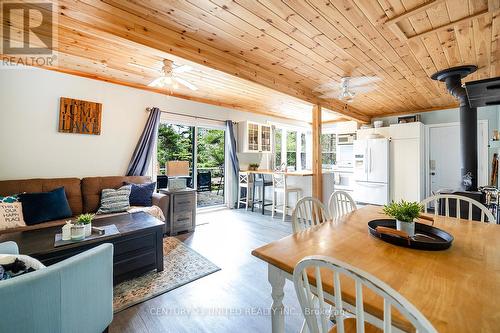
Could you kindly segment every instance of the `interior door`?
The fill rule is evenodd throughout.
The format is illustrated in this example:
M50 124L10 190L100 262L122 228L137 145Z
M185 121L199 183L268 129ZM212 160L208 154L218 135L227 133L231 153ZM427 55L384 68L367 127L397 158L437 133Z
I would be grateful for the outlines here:
M460 129L459 124L450 124L445 126L429 127L429 166L430 188L429 195L439 190L445 189L458 190L461 186L461 171L460 148ZM488 165L487 144L487 122L478 122L478 186L487 184Z
M368 182L384 183L388 183L389 166L388 162L389 144L389 140L385 139L368 139L368 154L367 158L368 168Z

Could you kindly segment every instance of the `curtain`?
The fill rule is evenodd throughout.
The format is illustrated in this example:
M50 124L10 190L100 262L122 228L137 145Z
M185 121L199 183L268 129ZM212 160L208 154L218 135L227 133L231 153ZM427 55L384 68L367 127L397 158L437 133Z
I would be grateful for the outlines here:
M128 168L126 175L129 176L141 176L146 175L153 153L153 149L157 138L161 112L159 108L155 107L151 109L151 110L144 129L140 137L130 162Z
M227 119L226 124L226 141L227 153L229 156L229 165L227 178L228 190L228 203L230 208L236 208L237 195L239 180L239 163L237 155L237 149L235 136L234 131L233 122Z

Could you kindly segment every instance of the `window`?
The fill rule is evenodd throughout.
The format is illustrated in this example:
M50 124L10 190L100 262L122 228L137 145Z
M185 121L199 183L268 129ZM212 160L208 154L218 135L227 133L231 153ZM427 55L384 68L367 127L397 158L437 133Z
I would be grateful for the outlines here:
M286 149L287 154L286 155L287 160L286 162L288 167L292 167L296 169L297 165L297 132L287 132Z
M301 169L306 169L307 164L306 149L306 135L305 133L301 133L301 140L300 157L301 165L300 163Z
M275 130L275 167L278 168L281 166L282 160L282 130L277 128Z
M321 138L322 156L322 167L325 169L331 169L336 162L336 134L322 134Z
M306 130L296 129L298 130L289 129L285 127L279 128L274 127L275 151L274 162L277 169L283 164L292 170L303 170L311 168L312 155L311 138L311 132Z

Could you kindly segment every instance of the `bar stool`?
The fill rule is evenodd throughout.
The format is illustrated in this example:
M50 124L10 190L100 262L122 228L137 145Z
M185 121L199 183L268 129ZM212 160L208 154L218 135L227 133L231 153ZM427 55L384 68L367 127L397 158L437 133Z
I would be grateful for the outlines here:
M250 193L250 188L252 185L251 178L251 174L244 172L239 172L239 179L238 192L237 209L241 208L240 207L240 203L245 205L245 210L247 210L248 209ZM242 188L245 188L245 197L241 197L241 192Z
M261 174L255 173L253 179L253 189L251 205L253 213L254 209L255 204L261 205L261 212L263 216L265 213L265 206L269 206L273 204L269 199L267 205L266 203L265 194L265 190L266 186L272 186L272 180L266 180L265 174ZM259 197L256 201L254 197L257 197L257 193L259 193ZM258 186L261 189L257 189Z
M281 212L283 215L282 220L284 221L287 214L287 210L293 208L288 206L288 197L290 193L295 193L298 201L301 193L301 189L297 188L291 188L287 186L286 174L278 172L273 172L273 189L272 212L272 217L274 217L275 212ZM283 194L283 205L276 205L277 199L277 194ZM275 209L277 206L281 206L282 210Z

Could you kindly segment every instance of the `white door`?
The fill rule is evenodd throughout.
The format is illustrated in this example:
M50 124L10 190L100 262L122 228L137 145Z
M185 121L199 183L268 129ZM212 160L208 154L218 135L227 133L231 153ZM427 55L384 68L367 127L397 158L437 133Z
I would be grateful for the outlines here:
M428 167L430 180L430 190L426 193L430 195L436 191L444 189L456 190L461 188L461 171L460 148L460 127L457 122L452 124L444 124L443 126L429 127L429 163ZM478 186L485 185L487 181L488 168L487 135L488 122L482 121L478 123Z
M367 179L369 182L384 183L388 183L389 169L389 155L388 157L389 149L389 143L388 139L383 138L381 139L368 139L368 148L367 167L368 175Z
M367 140L355 140L353 145L354 159L354 180L359 181L367 181L367 166L368 168L367 161Z

